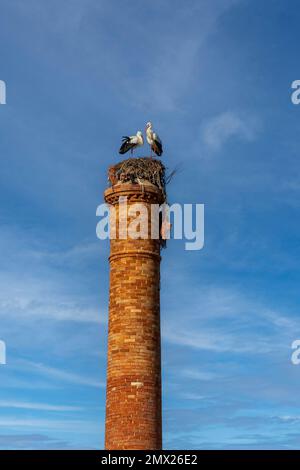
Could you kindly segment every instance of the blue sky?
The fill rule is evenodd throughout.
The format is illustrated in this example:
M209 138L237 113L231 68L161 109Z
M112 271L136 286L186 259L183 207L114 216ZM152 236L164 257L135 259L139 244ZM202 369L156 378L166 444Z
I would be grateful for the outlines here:
M205 248L198 252L186 252L182 241L170 241L162 257L162 305L164 448L180 449L223 449L300 448L300 419L299 397L300 367L291 365L291 342L300 337L299 304L300 108L291 104L291 82L299 78L298 56L300 7L296 0L251 0L163 1L55 0L0 0L1 14L0 45L0 79L7 83L7 104L0 107L0 225L1 264L0 269L0 338L7 343L7 365L0 367L0 449L103 448L108 284L108 243L96 239L96 207L102 202L107 166L119 160L118 149L121 136L143 128L150 118L165 143L164 162L169 168L181 167L169 187L169 202L205 203Z

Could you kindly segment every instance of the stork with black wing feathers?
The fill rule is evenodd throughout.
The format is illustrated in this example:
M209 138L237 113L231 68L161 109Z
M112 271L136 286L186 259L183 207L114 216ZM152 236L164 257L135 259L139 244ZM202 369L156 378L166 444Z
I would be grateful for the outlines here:
M133 154L133 150L138 147L143 145L144 143L143 136L141 131L137 131L136 135L130 136L123 136L122 140L122 144L119 150L119 154L124 154L128 152L129 150L131 151L131 155Z

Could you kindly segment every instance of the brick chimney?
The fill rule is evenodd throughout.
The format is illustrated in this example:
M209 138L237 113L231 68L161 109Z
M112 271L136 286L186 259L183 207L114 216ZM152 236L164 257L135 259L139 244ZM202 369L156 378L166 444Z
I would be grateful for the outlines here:
M150 220L148 226L148 239L118 239L118 222L117 226L117 238L110 241L110 280L107 378L106 409L105 448L111 450L141 449L153 450L162 448L161 385L160 307L160 258L161 244L159 239L151 239ZM139 184L120 181L116 182L115 178L110 178L114 185L104 192L105 201L116 208L116 220L122 207L119 198L127 196L127 210L133 203L144 203L150 216L151 204L160 204L164 202L164 191L153 183ZM121 215L128 225L132 219L128 215L128 210Z

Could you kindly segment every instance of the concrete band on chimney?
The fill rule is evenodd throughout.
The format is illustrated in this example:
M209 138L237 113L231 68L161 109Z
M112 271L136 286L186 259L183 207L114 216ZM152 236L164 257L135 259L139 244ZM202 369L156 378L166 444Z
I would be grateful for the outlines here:
M151 239L149 230L149 239L112 239L110 243L110 279L108 347L106 406L105 448L111 450L124 450L133 449L155 450L162 448L161 374L160 304L160 240ZM132 203L143 202L146 206L150 215L151 204L164 203L164 196L161 190L153 184L145 185L126 183L120 183L104 191L105 202L115 206L117 219L120 211L119 196L126 196L128 208ZM127 223L131 222L127 216ZM150 231L150 222L147 227Z

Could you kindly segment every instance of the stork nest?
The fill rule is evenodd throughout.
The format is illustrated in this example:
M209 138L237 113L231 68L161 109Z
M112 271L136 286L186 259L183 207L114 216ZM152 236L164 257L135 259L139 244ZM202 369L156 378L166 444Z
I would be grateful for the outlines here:
M166 169L160 160L153 158L143 157L141 158L130 158L110 167L108 171L108 178L112 186L113 185L129 182L131 183L144 184L147 182L152 184L159 188L163 193L166 200L166 186L167 182L166 175Z

